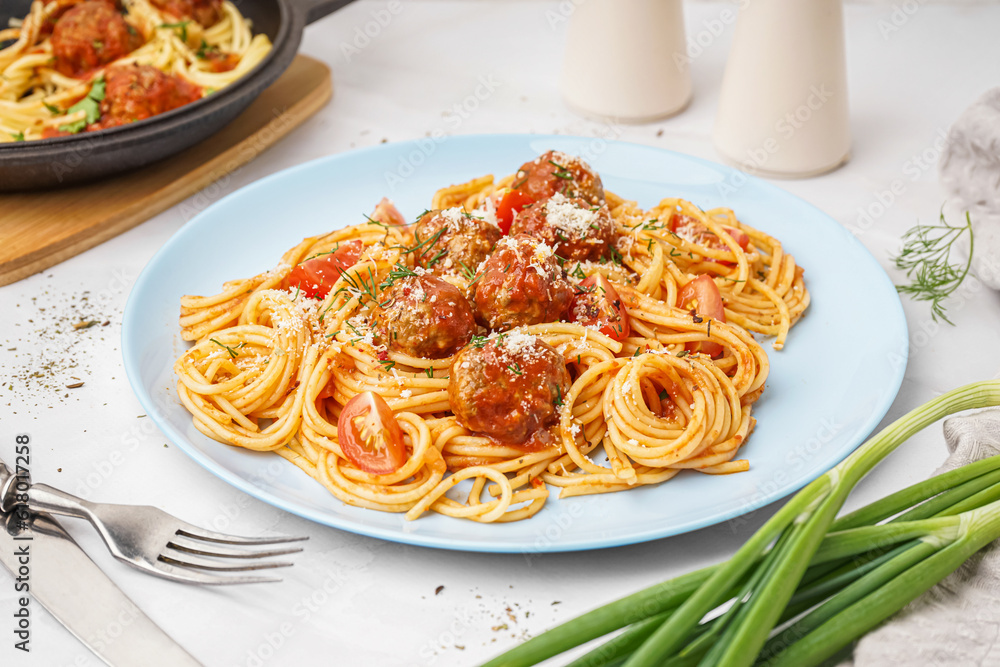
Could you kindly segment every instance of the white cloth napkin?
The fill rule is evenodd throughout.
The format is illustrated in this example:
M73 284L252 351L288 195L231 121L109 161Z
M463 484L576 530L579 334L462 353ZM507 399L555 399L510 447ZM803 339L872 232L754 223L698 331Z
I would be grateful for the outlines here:
M995 541L965 563L962 567L916 600L883 625L863 637L854 648L853 661L844 662L839 667L882 667L888 665L904 665L946 667L1000 666L1000 549ZM990 410L969 416L955 417L945 422L944 433L950 455L937 473L949 471L970 462L1000 454L1000 410Z
M949 131L939 164L941 182L948 196L948 203L961 212L969 211L973 224L976 250L973 259L973 269L979 279L994 289L1000 289L1000 191L1000 86L987 91L959 116ZM965 220L951 219L952 224L961 224Z

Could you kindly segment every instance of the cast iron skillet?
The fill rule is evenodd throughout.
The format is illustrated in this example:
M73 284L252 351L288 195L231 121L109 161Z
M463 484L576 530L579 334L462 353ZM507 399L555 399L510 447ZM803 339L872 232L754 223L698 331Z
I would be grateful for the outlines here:
M256 68L229 86L201 100L139 122L100 131L42 140L0 144L0 192L49 188L75 184L134 169L169 156L201 141L223 127L241 112L289 66L296 52L305 26L348 4L352 0L235 0L239 10L253 22L253 33L266 33L273 45L272 51ZM0 5L0 25L7 26L9 18L27 16L32 0L1 0Z

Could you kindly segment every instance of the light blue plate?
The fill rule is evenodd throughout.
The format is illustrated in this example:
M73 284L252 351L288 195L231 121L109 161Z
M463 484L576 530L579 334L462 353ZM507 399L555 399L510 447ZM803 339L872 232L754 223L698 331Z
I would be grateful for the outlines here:
M125 308L122 350L128 377L147 413L170 439L204 467L246 493L305 518L348 531L411 544L468 551L533 553L591 549L655 540L729 520L788 495L841 461L867 437L886 413L901 384L909 347L903 311L893 285L875 260L853 236L824 213L780 189L720 165L668 151L632 144L562 136L484 135L384 145L321 159L267 177L217 202L183 227L153 258L138 279ZM778 238L804 269L813 304L791 333L784 351L773 351L765 340L772 366L767 389L753 411L759 424L741 453L750 461L751 471L723 477L686 472L660 486L590 497L551 500L535 518L510 524L483 525L433 514L409 523L402 516L346 506L300 470L279 457L223 445L200 435L176 397L172 363L188 347L179 337L177 319L181 294L217 294L224 281L251 276L275 266L282 252L306 237L360 221L384 195L393 198L409 220L427 207L436 189L489 173L504 175L548 148L585 156L599 172L607 188L648 208L667 196L681 196L704 208L729 205L743 221Z

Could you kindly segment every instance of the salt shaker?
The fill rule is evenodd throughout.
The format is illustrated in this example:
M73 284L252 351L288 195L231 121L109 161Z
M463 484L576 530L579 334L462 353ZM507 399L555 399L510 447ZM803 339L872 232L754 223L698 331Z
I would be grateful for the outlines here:
M692 88L686 52L682 0L588 0L574 5L569 21L560 90L567 105L583 115L626 122L642 122L667 117L684 109L690 101Z
M796 178L813 176L835 169L849 158L850 146L843 22L841 0L753 0L742 6L724 76L713 138L717 150L725 159L749 172L770 176Z

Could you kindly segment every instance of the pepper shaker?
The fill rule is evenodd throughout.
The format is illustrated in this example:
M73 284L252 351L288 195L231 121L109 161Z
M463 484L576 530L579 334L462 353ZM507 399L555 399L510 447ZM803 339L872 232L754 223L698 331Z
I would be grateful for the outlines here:
M713 136L716 148L725 160L753 173L778 177L799 178L817 175L836 168L849 159L850 143L842 6L841 0L753 0L742 6L724 76Z
M692 89L686 53L682 0L588 0L575 6L569 22L561 81L561 91L564 99L571 108L583 115L626 122L644 122L670 116L684 109L690 101Z

